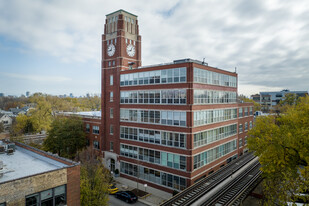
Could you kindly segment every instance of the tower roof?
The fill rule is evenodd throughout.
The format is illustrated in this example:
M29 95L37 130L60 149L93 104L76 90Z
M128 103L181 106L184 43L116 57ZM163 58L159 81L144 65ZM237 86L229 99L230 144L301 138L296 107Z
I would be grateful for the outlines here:
M105 16L107 16L117 13L117 12L122 13L123 13L123 12L134 16L137 17L137 15L133 14L122 9L118 10L114 12L110 13Z

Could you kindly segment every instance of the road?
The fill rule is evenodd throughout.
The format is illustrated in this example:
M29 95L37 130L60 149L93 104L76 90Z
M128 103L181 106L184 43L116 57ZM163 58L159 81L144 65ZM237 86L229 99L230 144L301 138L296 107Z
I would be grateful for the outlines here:
M119 199L118 199L113 195L109 195L109 206L146 206L146 205L138 201L137 202L133 204L129 204Z

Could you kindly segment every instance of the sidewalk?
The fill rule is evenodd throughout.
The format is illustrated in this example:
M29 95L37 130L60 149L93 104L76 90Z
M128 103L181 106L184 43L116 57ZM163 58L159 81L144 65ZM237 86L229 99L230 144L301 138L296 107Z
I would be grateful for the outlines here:
M138 183L138 189L145 191L146 188L146 192L149 193L149 194L142 198L139 198L138 201L150 206L156 206L163 202L164 201L172 197L172 194L156 189L152 187L148 186L145 188L143 184ZM137 188L137 182L127 179L120 177L115 177L114 180L116 181L116 185L119 189L120 190L133 190L131 189Z

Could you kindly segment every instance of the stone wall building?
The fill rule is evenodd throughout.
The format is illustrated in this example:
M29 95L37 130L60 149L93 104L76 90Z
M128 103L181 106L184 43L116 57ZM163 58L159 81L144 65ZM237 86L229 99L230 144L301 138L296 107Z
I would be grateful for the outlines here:
M16 143L14 153L1 152L1 148L8 149L7 143L0 141L0 206L16 206L49 205L61 205L76 206L80 205L80 167L79 163L68 160L20 143Z

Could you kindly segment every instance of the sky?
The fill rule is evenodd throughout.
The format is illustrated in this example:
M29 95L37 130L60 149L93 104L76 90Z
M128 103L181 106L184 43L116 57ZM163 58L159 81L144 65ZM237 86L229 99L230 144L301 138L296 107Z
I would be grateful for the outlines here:
M12 0L0 0L0 93L7 95L18 95L25 94L27 90L32 93L39 92L56 95L73 93L74 97L88 94L100 94L101 70L101 36L104 30L105 15L120 9L123 9L138 16L140 32L142 39L142 66L170 62L177 59L189 58L206 61L210 66L234 72L236 67L238 75L238 93L246 96L264 91L276 91L284 89L308 91L309 87L309 0L303 0L195 0L132 0L128 1L122 0Z

